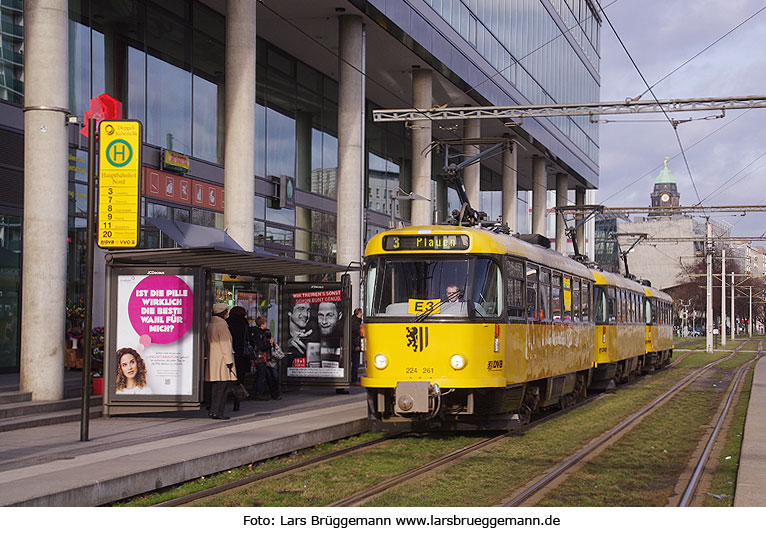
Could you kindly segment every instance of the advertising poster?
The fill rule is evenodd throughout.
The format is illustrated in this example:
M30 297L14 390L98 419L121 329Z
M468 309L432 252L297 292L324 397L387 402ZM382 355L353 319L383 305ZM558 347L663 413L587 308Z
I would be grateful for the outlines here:
M193 327L194 301L194 275L128 275L122 274L117 277L117 311L116 344L111 351L115 358L112 362L115 376L115 395L122 396L166 395L183 396L193 394L194 364L194 333Z
M344 310L341 295L341 289L296 291L288 293L286 306L287 326L286 339L282 348L285 353L286 367L287 378L336 378L340 379L344 378L343 357L343 348Z
M258 306L259 306L258 293L254 291L240 291L237 292L237 305L244 308L247 311L246 316L252 326L256 317L259 315L259 311Z

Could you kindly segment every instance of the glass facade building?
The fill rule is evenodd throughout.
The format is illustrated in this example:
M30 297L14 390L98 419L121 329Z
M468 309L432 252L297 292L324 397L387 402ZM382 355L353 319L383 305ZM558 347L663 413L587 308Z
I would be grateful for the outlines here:
M498 75L514 85L530 104L595 103L599 101L599 20L595 7L590 0L425 0L429 5L496 69ZM585 116L550 118L562 134L571 140L594 162L598 161L598 127Z
M479 104L598 102L599 25L590 0L421 0L342 0L346 13L366 15L368 57L389 56L390 67L368 59L364 143L365 241L397 219L408 220L409 208L394 196L412 191L412 131L408 124L372 122L372 109L404 107L411 93L409 69L418 62L444 77L437 86L450 86L449 94L470 93ZM72 0L68 1L69 112L81 118L93 98L106 92L123 103L123 117L141 120L144 130L144 174L159 170L161 150L171 150L191 157L191 170L183 177L218 189L223 186L226 22L221 3L196 0ZM337 251L338 113L337 33L326 47L321 40L330 25L320 19L313 27L284 11L284 22L259 4L256 61L255 145L250 156L255 164L254 248L334 264ZM0 314L0 371L18 368L23 196L24 13L22 0L0 0L0 181ZM87 201L87 140L73 124L69 129L68 301L77 303L84 293ZM584 118L555 118L529 122L531 134L550 146L587 186L597 184L598 130ZM174 247L174 243L146 221L146 217L159 217L223 229L223 208L203 207L173 196L155 194L146 187L142 201L142 247ZM491 221L501 217L502 169L492 163L481 166L481 205ZM438 182L443 162L433 158L432 207L443 213L459 206L455 191ZM298 190L295 209L273 208L273 177L294 176ZM517 232L529 232L529 195L519 179ZM338 16L336 3L318 0L303 7ZM262 25L280 22L284 40ZM297 39L307 39L316 51L290 45ZM391 70L391 81L386 82L384 69ZM437 138L447 131L433 130ZM387 93L376 88L387 84Z

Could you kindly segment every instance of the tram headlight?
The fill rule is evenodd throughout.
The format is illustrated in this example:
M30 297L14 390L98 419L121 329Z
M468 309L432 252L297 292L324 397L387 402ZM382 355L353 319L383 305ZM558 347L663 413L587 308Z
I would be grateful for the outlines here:
M382 354L377 354L374 358L374 364L377 369L381 369L381 370L387 367L388 362L386 356Z
M463 369L466 364L465 358L458 354L454 354L450 359L450 364L453 369L458 370Z

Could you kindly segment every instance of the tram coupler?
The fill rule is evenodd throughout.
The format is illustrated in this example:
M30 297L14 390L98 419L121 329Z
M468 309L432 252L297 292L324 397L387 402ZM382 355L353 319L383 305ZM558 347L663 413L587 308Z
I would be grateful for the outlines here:
M439 386L426 381L406 381L397 383L394 395L394 410L396 414L421 414L433 412L437 406L441 393Z

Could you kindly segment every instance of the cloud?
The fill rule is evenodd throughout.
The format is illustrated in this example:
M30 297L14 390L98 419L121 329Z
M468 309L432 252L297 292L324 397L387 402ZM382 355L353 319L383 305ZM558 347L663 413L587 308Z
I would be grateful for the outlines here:
M654 181L666 156L671 158L668 165L676 179L683 205L693 205L701 199L712 205L736 205L766 203L766 157L756 160L766 149L762 142L766 108L747 111L728 111L724 119L691 121L678 126L678 134L685 150L689 171L683 160L673 128L661 113L630 116L631 123L625 122L625 116L606 116L615 122L600 126L600 189L596 196L597 202L612 206L625 205L648 206ZM762 3L752 0L717 1L651 0L636 10L636 3L623 0L606 9L609 18L649 83L653 84L763 7ZM763 94L766 87L766 56L761 53L766 36L766 14L765 10L655 87L655 93L660 99L739 96ZM601 29L601 101L615 101L638 95L647 89L605 20ZM736 224L732 234L740 236L759 235L766 230L766 220L761 212L742 217L725 214L719 218ZM698 113L675 113L674 120L717 115L716 110ZM648 93L641 100L651 100Z

